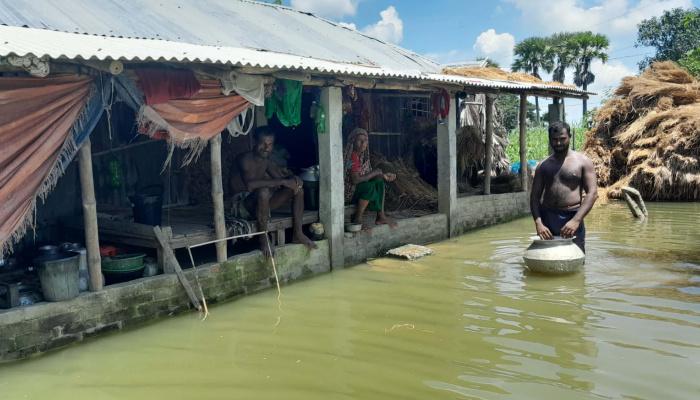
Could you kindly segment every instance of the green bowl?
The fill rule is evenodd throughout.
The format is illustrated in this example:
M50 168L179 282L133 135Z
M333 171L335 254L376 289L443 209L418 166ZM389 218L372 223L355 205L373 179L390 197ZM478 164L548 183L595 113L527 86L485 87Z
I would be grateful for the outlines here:
M144 264L143 260L146 254L122 254L110 257L107 257L102 260L102 271L108 273L123 273L134 272L144 268Z

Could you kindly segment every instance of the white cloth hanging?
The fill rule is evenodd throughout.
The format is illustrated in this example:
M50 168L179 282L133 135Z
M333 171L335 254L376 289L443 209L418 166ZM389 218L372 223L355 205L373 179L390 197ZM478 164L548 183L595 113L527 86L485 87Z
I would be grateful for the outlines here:
M250 132L254 124L255 116L255 107L251 105L237 116L226 126L232 136L235 137L246 135Z
M264 78L260 76L240 73L233 71L222 72L218 77L221 82L223 95L228 95L232 92L235 92L256 106L263 106L265 98Z

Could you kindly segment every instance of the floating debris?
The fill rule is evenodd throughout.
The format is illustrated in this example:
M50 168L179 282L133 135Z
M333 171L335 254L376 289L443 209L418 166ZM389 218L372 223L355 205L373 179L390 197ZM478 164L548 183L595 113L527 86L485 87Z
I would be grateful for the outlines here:
M409 244L387 251L387 255L404 258L409 260L413 260L429 255L433 254L433 250L427 247L418 245Z

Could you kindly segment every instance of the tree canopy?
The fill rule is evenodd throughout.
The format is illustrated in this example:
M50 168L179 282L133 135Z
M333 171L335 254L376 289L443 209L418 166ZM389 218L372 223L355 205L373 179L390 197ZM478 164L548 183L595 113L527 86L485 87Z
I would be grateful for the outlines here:
M656 51L655 55L645 58L638 63L641 71L655 61L669 60L678 62L700 46L700 8L687 9L677 8L663 12L661 16L643 20L638 26L637 47L643 46L654 47Z

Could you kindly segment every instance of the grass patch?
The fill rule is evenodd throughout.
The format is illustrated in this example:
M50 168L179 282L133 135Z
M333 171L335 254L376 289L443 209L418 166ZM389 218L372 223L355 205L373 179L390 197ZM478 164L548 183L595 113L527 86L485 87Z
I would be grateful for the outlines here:
M527 159L540 161L549 156L548 132L546 127L532 127L527 130ZM506 155L511 163L520 161L519 131L515 129L510 132L508 137L509 143L506 149ZM582 147L585 134L585 130L582 125L572 125L572 146L576 151Z

